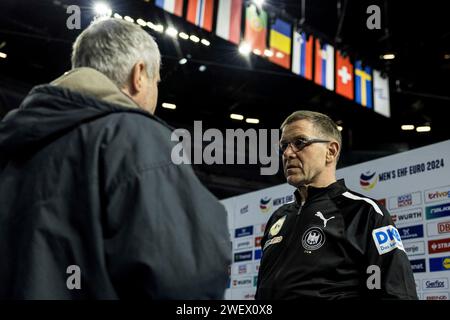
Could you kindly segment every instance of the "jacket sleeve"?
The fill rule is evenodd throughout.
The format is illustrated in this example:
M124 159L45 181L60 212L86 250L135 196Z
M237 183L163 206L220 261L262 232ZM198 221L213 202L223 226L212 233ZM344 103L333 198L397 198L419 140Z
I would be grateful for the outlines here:
M367 238L368 243L367 248L367 253L368 267L373 266L367 272L368 282L372 283L372 288L369 292L369 295L383 299L391 299L414 300L418 299L417 295L415 282L409 260L404 248L400 235L391 218L387 210L383 206L379 205L380 213L372 208L369 214L369 222ZM374 277L377 272L375 270L378 266L380 275L379 288L373 287L377 281Z
M105 252L108 271L120 298L143 297L155 299L222 299L224 294L228 277L228 268L231 261L231 248L225 208L200 182L189 165L174 165L170 159L171 144L170 135L165 128L155 132L155 128L147 128L148 124L139 124L142 119L138 119L137 123L133 123L134 128L116 133L107 147L105 165L105 182ZM146 130L141 130L140 125Z

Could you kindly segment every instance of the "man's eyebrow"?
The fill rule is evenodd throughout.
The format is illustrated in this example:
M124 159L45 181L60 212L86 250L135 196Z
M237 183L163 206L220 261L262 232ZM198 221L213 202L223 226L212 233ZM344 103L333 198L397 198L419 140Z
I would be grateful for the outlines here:
M281 139L280 142L284 142L291 141L299 139L308 140L308 138L306 136L302 135L298 135L294 136L291 138L290 139L284 138Z

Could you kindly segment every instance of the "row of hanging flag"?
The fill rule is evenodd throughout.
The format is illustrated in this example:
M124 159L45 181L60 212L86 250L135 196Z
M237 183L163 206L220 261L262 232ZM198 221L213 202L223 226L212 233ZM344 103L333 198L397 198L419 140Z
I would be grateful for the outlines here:
M241 44L241 21L245 12L245 27L243 41L249 45L254 53L267 57L272 62L345 97L354 101L361 105L385 116L390 118L389 78L385 77L377 70L373 70L368 66L363 64L361 60L352 61L349 56L325 42L292 26L292 24L277 17L270 26L270 33L268 34L269 17L266 11L251 4L243 8L244 0L218 0L217 16L215 32L216 35L237 45ZM186 20L210 32L213 30L214 0L187 0L187 7ZM183 13L184 0L155 0L155 5L175 15L182 17ZM267 48L267 38L269 38L269 48Z

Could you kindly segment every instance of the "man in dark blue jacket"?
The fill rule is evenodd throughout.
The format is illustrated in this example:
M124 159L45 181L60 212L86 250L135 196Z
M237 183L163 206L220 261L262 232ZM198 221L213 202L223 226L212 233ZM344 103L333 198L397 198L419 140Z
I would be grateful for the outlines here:
M73 47L72 70L50 84L33 88L20 107L6 116L0 124L0 299L111 299L140 297L158 299L221 299L226 286L231 251L225 210L215 197L202 186L189 165L174 165L171 159L171 131L166 124L153 115L156 106L160 61L159 49L153 39L138 26L118 19L109 19L94 23L79 35Z

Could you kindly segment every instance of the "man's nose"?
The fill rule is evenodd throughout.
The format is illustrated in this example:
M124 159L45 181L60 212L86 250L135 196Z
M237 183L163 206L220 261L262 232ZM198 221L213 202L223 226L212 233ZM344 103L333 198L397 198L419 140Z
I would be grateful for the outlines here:
M284 151L283 153L283 157L288 158L292 158L296 157L296 154L293 149L291 144L289 143L287 147Z

